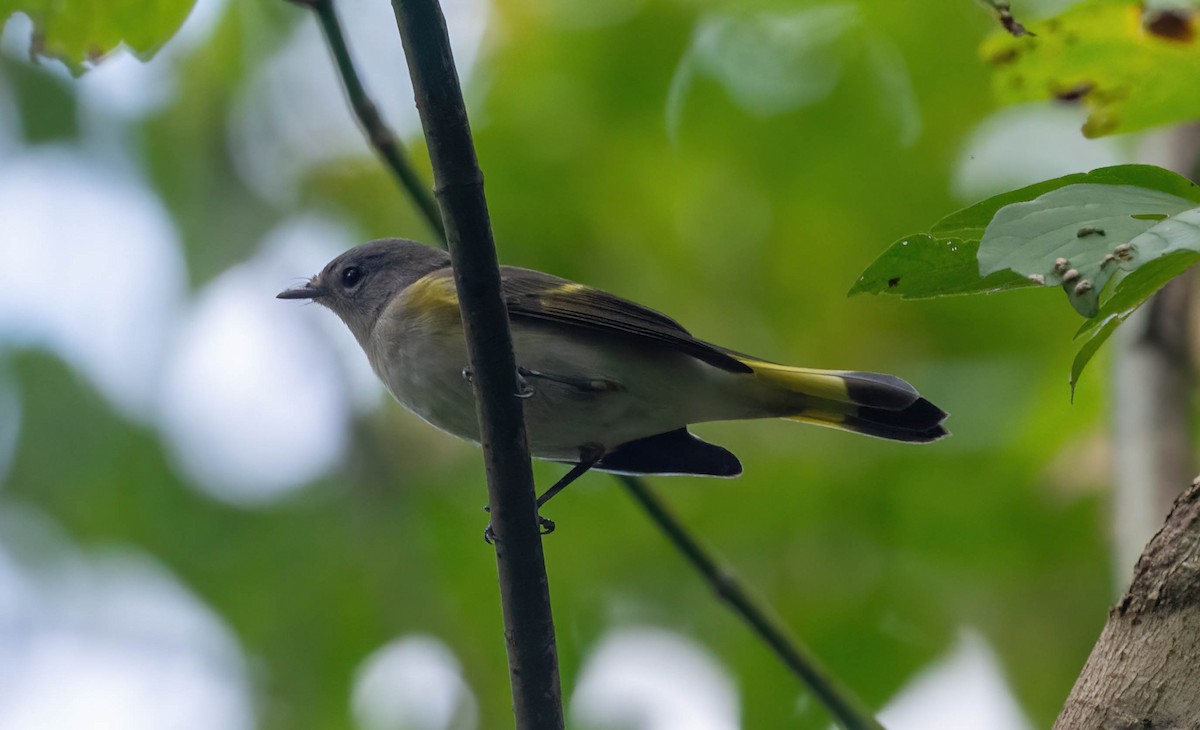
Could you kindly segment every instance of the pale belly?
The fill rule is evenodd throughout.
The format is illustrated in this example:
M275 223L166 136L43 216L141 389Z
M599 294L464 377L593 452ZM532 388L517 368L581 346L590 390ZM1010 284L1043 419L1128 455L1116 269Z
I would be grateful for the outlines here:
M688 356L662 348L634 351L621 339L589 334L587 339L537 325L514 327L514 349L519 366L544 375L524 378L533 395L523 400L528 439L534 457L575 462L582 447L596 445L608 450L625 442L677 429L693 422L749 417L753 414L741 414L730 395L738 375L727 373ZM434 336L409 331L396 340L404 343L386 358L373 352L372 364L396 400L432 425L464 439L479 441L472 383L462 375L468 361L461 332Z

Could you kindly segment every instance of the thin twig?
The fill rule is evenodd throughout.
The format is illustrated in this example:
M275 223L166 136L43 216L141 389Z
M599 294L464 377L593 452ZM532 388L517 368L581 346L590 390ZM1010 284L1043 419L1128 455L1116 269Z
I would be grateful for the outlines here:
M392 0L432 164L437 198L445 226L474 385L487 476L492 533L494 537L516 726L520 730L561 730L564 725L556 644L522 404L506 306L501 295L501 279L479 167L443 14L437 0Z
M618 479L668 538L709 583L717 595L731 606L790 669L805 683L845 730L884 730L855 695L836 681L769 610L761 606L733 574L719 564L717 559L694 538L643 480L633 476L617 475Z
M431 191L409 163L403 147L395 135L382 120L377 107L365 90L351 58L332 0L291 0L297 4L311 8L315 13L334 58L349 102L369 142L386 163L386 167L394 174L401 186L409 195L432 230L444 244L446 236L444 225Z
M741 584L736 576L720 568L717 562L673 515L644 479L633 476L617 476L618 480L626 487L654 522L712 586L715 593L730 604L738 615L767 643L785 665L803 682L846 730L882 730L880 726L848 689L839 686L797 640ZM404 183L404 188L415 196L417 191L429 195L409 165L393 135L384 128L383 132L401 154L389 155L376 145L381 157L401 181L418 180L417 184ZM348 88L361 90L345 52L339 54L336 49L346 47L339 26L335 21L320 23L337 58L347 58L345 65L339 61L338 66ZM328 16L333 17L332 0L292 0L315 9L325 5ZM421 205L434 230L441 231L438 215ZM376 108L362 92L366 109ZM364 129L370 128L364 120ZM376 114L375 120L382 126Z
M1014 37L1029 36L1036 36L1014 17L1011 11L1011 7L1007 0L981 0L984 4L989 6L996 15L997 19L1005 30Z

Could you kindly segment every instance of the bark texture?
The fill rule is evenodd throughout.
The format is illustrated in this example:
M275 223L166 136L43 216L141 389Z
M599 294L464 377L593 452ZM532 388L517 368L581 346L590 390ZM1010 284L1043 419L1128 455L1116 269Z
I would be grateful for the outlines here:
M1200 728L1200 479L1178 498L1164 526L1153 538L1136 564L1133 582L1121 602L1110 611L1108 621L1054 726L1055 730L1195 730Z

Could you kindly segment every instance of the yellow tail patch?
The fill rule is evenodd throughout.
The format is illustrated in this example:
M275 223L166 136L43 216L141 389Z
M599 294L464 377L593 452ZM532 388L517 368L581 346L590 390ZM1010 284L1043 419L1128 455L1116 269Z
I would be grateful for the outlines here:
M754 370L757 378L764 382L787 390L825 400L842 403L846 403L851 401L844 378L839 371L833 371L786 366L748 359L738 358Z

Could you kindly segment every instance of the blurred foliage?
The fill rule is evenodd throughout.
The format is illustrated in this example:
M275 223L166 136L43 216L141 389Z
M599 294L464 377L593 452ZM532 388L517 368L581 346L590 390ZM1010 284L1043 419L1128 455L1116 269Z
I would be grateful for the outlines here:
M36 41L33 51L40 55L62 60L76 73L82 72L88 64L95 64L120 44L147 61L178 29L192 8L193 0L1 0L0 5L0 26L14 13L22 13L34 20Z
M1090 137L1135 131L1164 124L1184 122L1200 117L1200 100L1194 92L1194 81L1200 73L1200 45L1197 41L1197 14L1200 4L1193 0L1147 3L1136 0L1086 0L1051 18L1027 25L1032 34L1018 37L1005 33L996 33L981 47L984 58L995 67L993 84L998 97L1006 103L1052 98L1082 101L1091 110L1082 132Z
M882 243L957 208L948 184L963 141L990 109L987 68L971 61L994 20L971 3L854 3L855 45L822 93L767 110L745 107L724 74L694 73L685 94L671 101L671 86L701 27L749 9L734 0L627 2L611 13L533 0L497 0L484 56L467 91L501 259L607 288L673 314L701 337L771 359L813 366L877 370L902 375L952 413L953 438L921 449L775 422L706 425L697 432L738 452L747 470L739 480L656 479L661 492L847 684L877 708L917 671L948 650L961 626L976 627L994 644L1020 702L1036 726L1050 725L1103 623L1109 601L1102 388L1085 385L1073 408L1062 396L1059 362L1071 355L1061 333L1074 316L1041 293L1003 299L910 302L843 295ZM52 516L83 545L130 544L154 554L229 622L253 662L262 728L343 728L353 671L368 653L400 633L427 632L447 642L461 661L488 728L510 708L492 551L481 541L486 495L478 454L388 404L361 421L342 469L284 500L253 509L220 505L179 477L153 431L122 419L59 362L28 352L8 361L24 403L20 444L4 495ZM244 182L230 153L228 120L237 90L307 15L280 0L229 3L214 33L182 68L179 93L129 133L139 159L180 229L194 287L252 255L261 235L296 210L330 211L353 222L364 235L428 236L412 208L370 156L330 163L303 180L297 201L264 201ZM828 721L769 652L711 596L608 477L592 474L555 501L549 514L560 528L545 542L566 696L590 648L612 626L647 623L686 632L717 655L739 681L746 727L826 728ZM29 78L13 85L28 143L44 140L43 120L71 107L75 88L38 69L22 69ZM753 8L785 14L820 7L808 2L764 2ZM543 485L562 468L539 463L534 473ZM331 99L295 99L296 109L344 103Z

